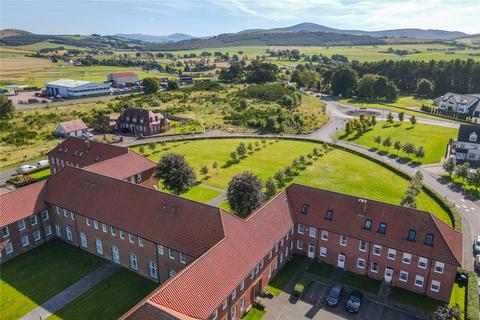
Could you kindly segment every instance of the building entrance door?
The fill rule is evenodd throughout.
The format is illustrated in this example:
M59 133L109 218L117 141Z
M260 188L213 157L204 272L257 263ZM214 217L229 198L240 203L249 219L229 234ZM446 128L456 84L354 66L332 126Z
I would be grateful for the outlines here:
M315 246L313 245L309 245L308 248L308 257L310 258L314 258L315 256Z
M341 253L338 256L337 267L342 269L344 268L345 260L345 255Z

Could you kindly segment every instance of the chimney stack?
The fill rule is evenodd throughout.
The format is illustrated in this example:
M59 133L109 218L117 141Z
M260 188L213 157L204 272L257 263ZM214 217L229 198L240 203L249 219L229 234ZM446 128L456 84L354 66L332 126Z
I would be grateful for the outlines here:
M90 141L89 140L85 140L85 144L86 150L90 150Z

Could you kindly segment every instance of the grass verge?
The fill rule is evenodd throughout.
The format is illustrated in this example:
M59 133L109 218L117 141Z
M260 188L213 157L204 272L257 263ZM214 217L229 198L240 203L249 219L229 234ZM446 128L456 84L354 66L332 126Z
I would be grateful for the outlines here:
M347 271L342 274L340 281L344 284L373 294L377 294L380 288L381 282L378 280L373 279L366 276L360 275Z
M289 281L290 280L306 258L302 256L298 256L294 255L293 259L286 264L277 274L267 286L266 289L276 296L279 296L281 292L282 292Z

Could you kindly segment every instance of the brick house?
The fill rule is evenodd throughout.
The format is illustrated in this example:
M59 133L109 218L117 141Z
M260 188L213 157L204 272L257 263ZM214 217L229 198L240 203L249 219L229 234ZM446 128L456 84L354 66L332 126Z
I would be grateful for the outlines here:
M148 136L158 134L167 131L170 127L170 121L164 115L155 113L150 110L139 108L130 107L125 110L122 113L118 118L117 129L123 132L128 132L135 135L139 135Z
M145 185L153 186L155 183L154 175L156 164L148 159L127 148L72 137L67 139L47 153L49 164L52 174L55 174L66 167L70 167L85 168L90 171L95 172L115 178Z
M238 319L280 269L293 254L301 254L326 263L444 301L449 300L456 272L462 258L462 235L428 212L412 209L294 184L281 192L245 219L239 218L218 208L178 197L126 181L103 167L90 168L99 164L83 167L67 166L44 181L1 195L1 261L5 261L53 237L57 237L82 249L118 264L162 284L121 318L126 319Z
M86 133L88 128L86 124L80 119L76 119L74 120L62 122L57 126L53 133L54 136L59 137L82 137L84 133Z

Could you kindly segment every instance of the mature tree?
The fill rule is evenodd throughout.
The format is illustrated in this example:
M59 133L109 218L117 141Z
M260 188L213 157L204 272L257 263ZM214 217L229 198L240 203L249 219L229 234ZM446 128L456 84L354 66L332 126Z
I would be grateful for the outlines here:
M388 102L395 102L399 97L399 93L400 93L398 89L394 83L389 81L387 85L385 97L385 100Z
M398 114L398 118L401 124L403 123L404 119L404 117L405 113L403 112L399 112Z
M274 64L261 62L257 61L253 61L250 65L246 67L246 82L251 83L261 83L272 82L277 81L277 74L279 70L277 65Z
M174 80L168 80L167 83L167 90L169 91L173 90L178 89L179 85L178 87L178 82Z
M228 83L237 83L241 81L243 77L244 73L244 69L243 65L239 62L233 62L228 69L223 69L220 71L219 78L220 81Z
M359 97L370 99L374 97L374 85L376 81L376 76L372 74L365 74L358 82L357 93Z
M187 190L196 180L196 176L192 168L186 161L183 155L176 153L170 152L162 156L157 167L157 176L162 180L164 185L167 190L171 191L176 194L179 194Z
M1 95L0 96L0 118L4 119L7 118L12 118L14 114L15 110L15 108L11 100L6 97L7 96Z
M474 171L471 171L467 176L467 183L472 186L474 186L476 191L477 191L479 186L480 186L480 168L478 168Z
M407 190L403 197L401 198L400 205L405 207L412 208L416 208L416 197L412 191L411 189L407 189Z
M304 86L308 89L314 88L319 78L319 77L318 73L314 71L309 69L302 70L304 71L299 72L298 76L301 83Z
M152 94L158 92L159 88L160 88L158 83L156 79L152 78L144 78L142 82L143 90L145 94Z
M381 142L382 144L382 140L381 136L377 135L379 136L375 136L374 138L374 142L377 144L378 147Z
M451 178L453 172L454 172L456 165L456 163L453 157L449 157L443 164L443 169L448 173L450 178Z
M431 96L433 93L434 86L432 82L430 80L423 78L422 79L418 81L416 91L417 94L421 96Z
M412 125L412 126L416 126L415 125L417 121L415 115L413 115L410 117L410 121Z
M394 122L393 114L390 112L387 114L387 122L391 124Z
M458 304L453 305L455 306L450 306L446 305L440 306L433 312L430 318L432 320L460 320L461 318L462 311L460 309Z
M356 89L358 81L358 76L357 72L347 65L344 65L337 68L334 72L332 76L331 83L331 88L334 95L351 96Z
M277 185L272 177L268 178L265 184L265 194L266 198L270 198L277 193Z
M458 177L462 178L462 182L466 182L465 181L468 176L470 167L470 163L466 162L464 163L456 166L455 169L455 173Z
M387 96L388 90L388 80L389 79L384 76L377 76L373 86L373 93L375 98L384 98Z
M242 142L237 146L236 151L240 158L246 157L245 156L247 151L244 143Z
M112 131L112 130L109 123L109 116L105 110L100 111L93 109L92 123L96 131L103 133L108 133Z
M400 205L411 208L416 208L416 197L420 194L422 187L423 174L419 171L417 171L410 181L408 188L404 196L401 198Z
M262 191L262 184L258 177L248 172L243 172L245 173L235 175L229 183L227 191L227 198L232 209L235 212L241 217L245 217L254 210L259 207L264 199L264 195Z
M285 175L283 170L281 169L275 173L274 178L276 182L278 187L280 188L284 186L285 184L284 179L285 181Z

